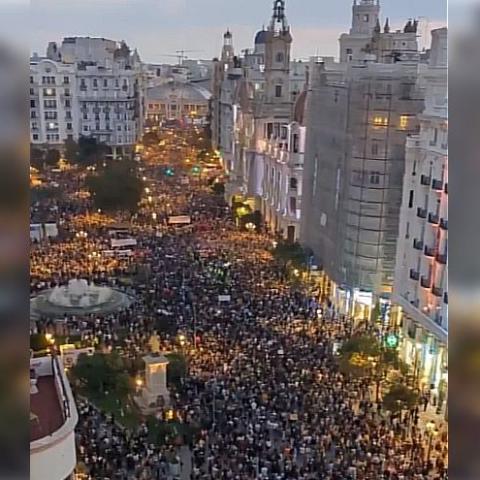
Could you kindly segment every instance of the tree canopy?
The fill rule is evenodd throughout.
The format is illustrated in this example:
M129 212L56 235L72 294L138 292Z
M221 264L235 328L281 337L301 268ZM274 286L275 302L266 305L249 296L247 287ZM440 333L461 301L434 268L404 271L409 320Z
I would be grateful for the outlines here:
M135 164L129 161L124 160L122 161L113 161L99 171L95 174L88 177L86 183L94 202L95 207L107 212L124 211L135 212L141 199L143 188L143 183L137 174Z
M413 408L418 402L418 395L412 390L406 386L398 383L391 386L390 390L384 395L383 400L383 405L385 409L393 413L397 413L401 411Z
M90 137L80 136L78 142L76 142L72 139L68 139L65 141L64 148L66 159L72 163L88 166L101 165L104 161L109 149L107 145L97 141L96 137Z

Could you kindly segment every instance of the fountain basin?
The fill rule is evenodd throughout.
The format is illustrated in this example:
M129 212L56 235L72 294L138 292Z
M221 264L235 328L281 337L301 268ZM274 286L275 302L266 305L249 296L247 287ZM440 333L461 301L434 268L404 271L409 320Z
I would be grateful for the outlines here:
M51 289L44 290L30 300L30 314L31 318L47 317L64 317L65 315L86 316L93 314L106 314L113 313L129 306L132 302L133 298L121 291L108 287L99 286L89 283L83 279L71 279L67 286L57 286Z

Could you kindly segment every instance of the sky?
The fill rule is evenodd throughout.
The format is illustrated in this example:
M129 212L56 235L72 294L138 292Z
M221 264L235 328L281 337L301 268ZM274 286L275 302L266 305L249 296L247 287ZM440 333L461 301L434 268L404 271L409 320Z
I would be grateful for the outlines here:
M150 62L174 62L176 58L164 55L175 55L177 49L194 50L186 53L190 58L210 59L220 54L223 33L228 27L234 35L234 46L237 52L252 47L254 35L264 24L268 24L272 10L273 0L31 0L28 8L28 0L0 0L0 30L5 37L21 37L28 51L44 54L48 41L60 41L65 36L97 36L125 41L133 48L137 48L142 60ZM338 38L341 33L348 31L350 25L352 0L286 0L286 11L293 37L292 53L294 58L307 58L312 55L336 56L338 52ZM408 18L420 18L420 46L429 45L428 30L447 25L447 0L381 0L382 20L389 16L391 28L402 28ZM26 31L20 31L16 20L20 14L28 20L22 24ZM465 2L469 0L452 0Z

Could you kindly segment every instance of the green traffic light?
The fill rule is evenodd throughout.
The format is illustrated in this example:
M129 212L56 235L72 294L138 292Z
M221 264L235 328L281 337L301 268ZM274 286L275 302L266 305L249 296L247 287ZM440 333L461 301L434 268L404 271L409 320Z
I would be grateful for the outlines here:
M389 334L386 338L386 345L390 348L396 348L398 345L398 339L397 335L393 334Z

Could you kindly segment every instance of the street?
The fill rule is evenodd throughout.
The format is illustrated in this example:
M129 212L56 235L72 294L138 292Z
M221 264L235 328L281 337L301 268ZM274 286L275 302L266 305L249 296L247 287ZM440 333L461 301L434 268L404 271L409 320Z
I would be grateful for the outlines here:
M105 351L120 345L124 354L138 358L148 351L152 335L158 333L162 351L182 351L187 358L188 372L178 385L171 386L171 407L177 420L196 432L179 447L172 440L169 445L152 445L146 423L133 433L119 428L111 418L82 403L77 434L79 461L92 479L170 479L178 461L181 479L273 479L447 479L445 442L439 436L430 447L425 432L411 424L409 415L392 416L372 399L370 378L348 378L339 371L332 345L345 341L352 333L349 319L325 313L318 316L318 299L308 295L308 286L290 281L284 267L272 257L272 238L261 232L239 231L221 195L215 195L206 178L182 175L191 170L174 154L169 162L168 151L159 163L155 163L155 150L141 166L148 190L138 213L131 218L119 214L107 222L131 222L131 233L138 242L137 256L122 258L103 257L99 254L109 242L102 213L87 213L88 202L71 198L57 205L71 236L35 247L32 256L32 288L39 283L63 282L75 275L118 287L119 278L131 276L130 285L121 287L135 298L134 304L119 313L87 319L65 318L66 332L89 330ZM168 216L190 216L192 223L186 226L168 225ZM82 188L74 174L65 184L74 191ZM38 326L40 332L53 326L40 320ZM176 172L171 176L165 174L165 163ZM140 265L149 274L139 275ZM86 239L74 234L86 231ZM158 328L173 323L171 330Z

